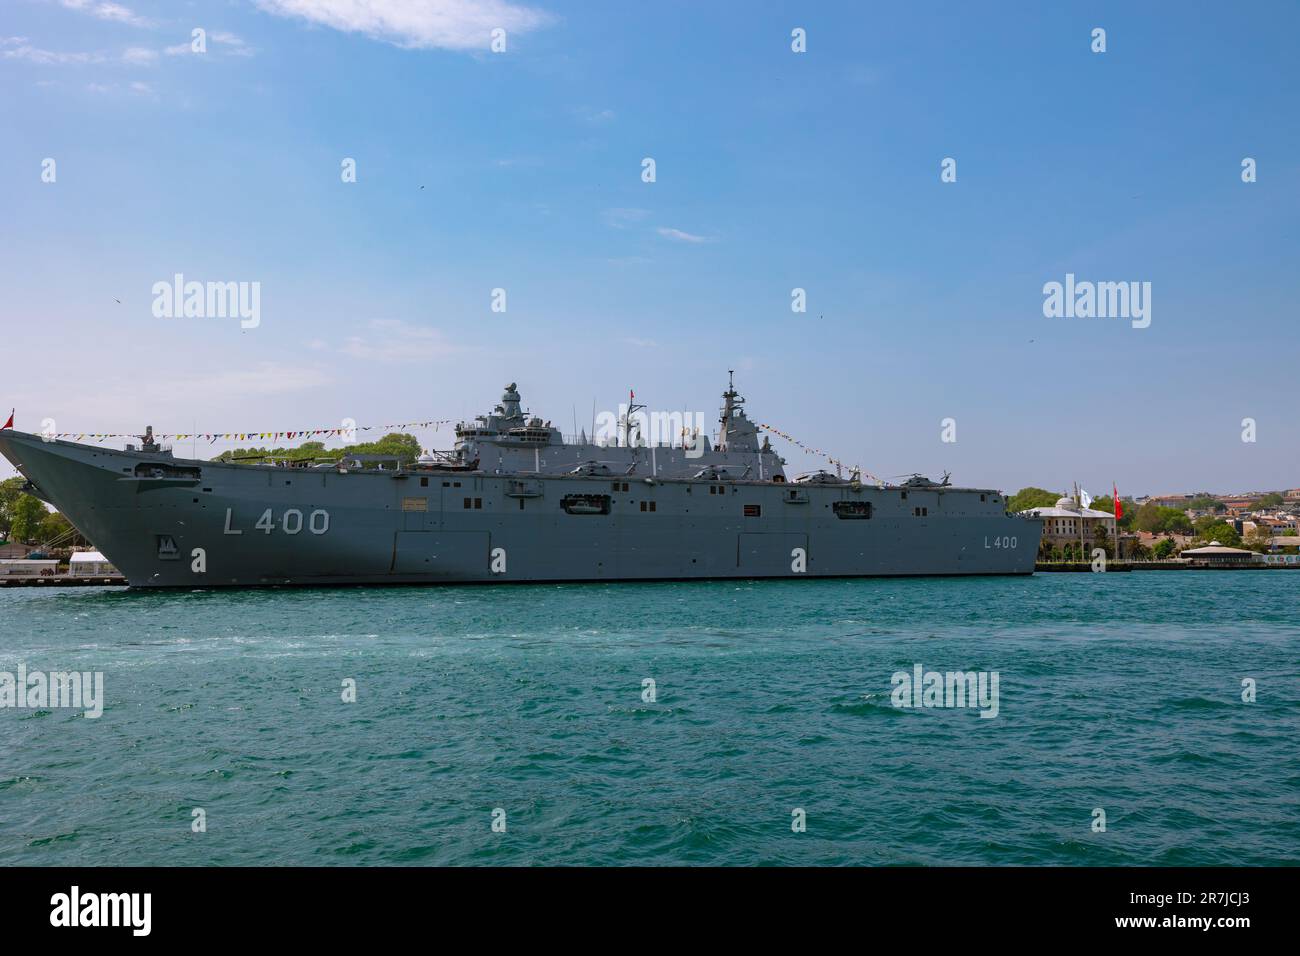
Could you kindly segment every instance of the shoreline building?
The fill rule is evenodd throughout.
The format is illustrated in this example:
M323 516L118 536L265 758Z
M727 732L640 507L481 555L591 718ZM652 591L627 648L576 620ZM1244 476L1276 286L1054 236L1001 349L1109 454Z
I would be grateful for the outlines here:
M1085 554L1090 554L1097 542L1096 533L1099 527L1105 530L1107 544L1114 547L1116 535L1115 517L1111 513L1083 507L1072 497L1065 496L1059 499L1054 506L1029 509L1029 514L1043 519L1042 542L1054 548L1063 548L1069 545L1082 545Z
M1208 546L1185 550L1180 553L1181 558L1196 565L1212 567L1237 567L1263 563L1263 556L1248 550L1223 546L1217 541L1211 541Z
M71 554L69 562L69 576L118 576L120 573L104 555L97 551L79 551Z

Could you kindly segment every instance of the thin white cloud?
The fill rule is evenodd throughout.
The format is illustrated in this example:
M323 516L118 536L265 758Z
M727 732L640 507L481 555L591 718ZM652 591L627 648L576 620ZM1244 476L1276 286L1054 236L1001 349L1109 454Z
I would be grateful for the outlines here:
M88 368L78 378L104 400L103 408L112 408L121 421L148 421L162 407L173 407L176 394L202 396L202 407L216 408L237 404L251 396L284 395L336 387L337 376L326 368L308 365L291 365L268 360L253 364L241 362L229 367L206 370L195 369L133 381L120 377L101 377Z
M103 0L60 0L61 5L67 9L83 12L102 20L140 27L147 27L152 25L152 21L135 13L130 9L120 4Z
M0 38L0 54L6 59L24 60L41 66L56 66L102 64L115 61L132 66L150 66L158 61L159 55L157 51L146 47L135 46L126 48L120 55L113 56L97 51L55 51L33 46L24 37Z
M80 65L104 62L106 58L101 53L52 51L30 45L25 38L12 37L0 41L0 47L3 47L3 58L23 60L40 65Z
M213 54L248 57L253 56L255 51L240 36L224 31L217 31L207 35L207 39L210 43L207 48L206 54ZM191 55L195 53L192 40L165 47L162 52L169 56Z
M650 211L645 209L629 207L615 207L603 210L602 217L606 225L615 228L625 228L634 223L642 221L650 215Z
M679 229L666 227L661 227L656 230L663 237L677 241L695 244L705 243L715 241L712 237L701 236L689 233Z
M547 12L504 0L255 0L262 9L280 16L297 18L345 32L354 32L407 49L489 50L492 29L505 29L508 44L511 35L525 33L545 26L553 20Z
M125 50L122 55L123 62L133 65L152 65L157 62L159 55L157 51L148 48L138 47L132 47Z
M33 46L26 37L0 37L0 59L21 60L43 66L69 66L116 63L132 66L155 66L163 53L172 56L192 53L191 44L183 43L160 50L142 46L127 47L119 54L109 54L99 51L59 51ZM249 57L256 51L233 33L219 32L209 35L212 44L208 49L218 55Z
M222 31L212 33L211 39L225 54L235 56L252 56L254 51L245 42L241 37L232 33Z
M214 402L225 396L235 397L250 394L268 395L289 393L308 390L328 385L336 380L332 376L320 368L288 366L269 361L263 361L253 368L231 369L198 375L187 380L190 394L202 394L210 397Z
M121 92L128 92L134 95L147 97L156 100L158 96L153 86L145 82L135 81L123 86L117 83L107 83L91 82L86 85L86 90L91 93L103 95L114 94Z
M336 351L352 358L387 363L397 363L437 359L462 350L447 340L441 330L426 326L414 325L398 320L373 320L368 323L368 334L349 336Z
M613 109L597 109L584 106L573 109L574 114L582 121L592 125L599 125L613 121L617 115Z

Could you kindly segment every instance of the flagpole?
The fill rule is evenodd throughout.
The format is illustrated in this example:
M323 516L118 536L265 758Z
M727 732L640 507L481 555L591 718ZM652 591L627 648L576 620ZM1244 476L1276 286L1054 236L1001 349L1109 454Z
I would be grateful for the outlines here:
M1082 499L1079 486L1076 480L1075 484L1075 495L1076 505L1079 510L1079 529L1080 559L1086 561L1086 550L1084 540L1084 521Z
M1118 495L1117 484L1113 481L1113 498L1114 530L1115 552L1115 560L1119 561L1121 557L1120 550L1118 529L1119 513L1121 509L1120 501Z

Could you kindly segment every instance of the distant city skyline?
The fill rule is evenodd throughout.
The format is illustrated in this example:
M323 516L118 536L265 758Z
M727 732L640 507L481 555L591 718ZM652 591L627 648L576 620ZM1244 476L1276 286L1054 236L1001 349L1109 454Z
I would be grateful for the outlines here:
M956 485L1067 490L1077 481L1096 497L1288 490L1300 486L1296 406L1298 149L1293 40L1300 12L1292 3L1233 8L1091 4L870 8L855 4L660 3L651 7L547 0L337 3L321 0L192 3L13 0L0 27L0 111L4 366L0 415L35 433L51 418L58 432L253 432L469 418L492 410L507 382L518 382L526 407L568 432L635 393L652 410L699 412L713 423L730 368L751 417L881 478L951 471ZM258 322L161 308L155 288L178 277L205 284L257 284ZM773 434L793 473L827 465ZM175 443L206 458L248 442ZM416 433L429 448L451 445L447 427Z

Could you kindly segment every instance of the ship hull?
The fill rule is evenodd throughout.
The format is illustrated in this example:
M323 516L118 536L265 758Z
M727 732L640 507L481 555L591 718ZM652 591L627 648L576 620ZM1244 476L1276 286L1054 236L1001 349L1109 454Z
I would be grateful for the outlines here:
M0 451L123 573L131 586L143 588L495 583L874 576L1032 574L1042 527L1041 520L1004 514L1005 503L996 491L944 488L908 489L750 481L403 471L343 471L247 466L104 449L5 430L0 433Z

